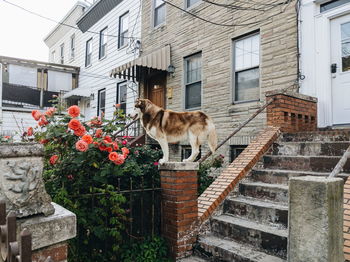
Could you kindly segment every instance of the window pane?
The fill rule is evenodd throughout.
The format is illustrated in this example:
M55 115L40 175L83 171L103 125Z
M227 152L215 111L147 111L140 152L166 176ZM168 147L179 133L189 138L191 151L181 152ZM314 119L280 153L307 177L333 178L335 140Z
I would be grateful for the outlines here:
M350 22L349 22L341 25L341 35L342 61L342 70L343 72L348 71L350 70Z
M186 96L185 103L185 108L187 109L191 108L200 107L201 105L201 82L196 82L198 83L191 84L186 86L186 91L185 98Z
M259 35L256 35L249 37L235 42L235 71L241 70L253 67L259 66L259 56L260 44Z
M186 76L186 83L191 83L199 81L201 81L201 56L197 56L199 55L189 58L186 59L186 71L187 69Z
M187 0L187 7L189 7L200 1L201 0Z
M155 10L154 19L154 26L156 26L163 23L165 20L165 4L161 5L161 6L156 8Z
M259 68L256 68L244 71L235 73L235 101L241 101L258 100L259 98Z

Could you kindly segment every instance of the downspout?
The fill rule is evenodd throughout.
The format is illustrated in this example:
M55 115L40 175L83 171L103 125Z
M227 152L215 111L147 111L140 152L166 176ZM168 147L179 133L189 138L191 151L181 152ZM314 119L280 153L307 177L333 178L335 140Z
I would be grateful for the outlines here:
M3 83L2 79L3 75L3 65L4 64L0 63L0 135L2 134L3 130L3 118L2 101L2 91Z
M305 79L305 75L303 75L300 69L301 67L300 65L301 61L300 46L301 42L300 37L301 39L300 30L301 23L302 21L300 19L300 12L301 4L300 0L297 0L295 5L297 24L297 76L296 81L295 83L297 88L296 92L299 93L300 93L300 80L304 80Z

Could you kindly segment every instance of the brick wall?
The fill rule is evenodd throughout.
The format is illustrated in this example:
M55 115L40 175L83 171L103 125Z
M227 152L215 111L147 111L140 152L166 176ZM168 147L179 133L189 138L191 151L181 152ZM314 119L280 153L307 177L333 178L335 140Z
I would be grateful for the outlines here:
M196 240L197 235L196 230L194 230L198 216L197 189L197 171L199 167L199 163L185 163L170 162L159 165L162 193L162 234L168 243L171 255L174 258L179 258L191 255L192 245Z
M32 258L32 262L45 262L48 256L49 257L50 256L53 262L67 262L68 254L68 244L67 242L63 242L48 247L33 251Z
M287 92L282 93L278 91L267 92L266 96L271 99L275 99L274 102L267 107L267 124L273 126L277 126L281 127L281 132L289 132L312 131L317 131L317 99L313 97L295 93Z
M344 186L344 220L343 224L344 240L344 254L346 261L350 261L350 179L348 178L345 183Z
M206 23L168 5L166 7L166 25L154 29L151 24L152 13L151 9L152 1L142 1L142 49L144 56L167 44L171 44L171 61L175 68L175 74L167 77L167 88L173 88L172 98L166 97L166 105L169 110L183 111L184 91L184 58L197 52L202 52L202 110L212 117L217 128L219 141L227 137L234 126L242 122L255 112L264 101L266 92L271 90L280 89L293 85L297 77L297 37L296 14L294 7L296 0L289 4L284 13L280 14L282 8L278 7L266 12L254 11L237 11L208 4L203 2L189 10L194 13L209 20L221 23L239 23L257 21L262 22L245 26L222 27ZM233 61L232 40L256 30L260 30L260 101L232 104L232 71ZM261 114L245 128L232 140L231 144L247 144L253 136L266 127L266 114ZM229 145L227 144L220 149L218 153L225 155L227 161L229 156ZM180 7L184 7L184 0L173 0L172 3ZM276 1L257 0L256 2L271 3ZM266 19L275 14L279 14L272 18ZM203 155L205 152L207 147L203 147Z
M258 135L256 139L250 143L248 147L219 175L215 180L201 195L198 199L198 215L201 221L206 220L233 189L236 184L245 176L258 161L263 154L269 149L272 144L279 136L280 132L278 127L268 127Z

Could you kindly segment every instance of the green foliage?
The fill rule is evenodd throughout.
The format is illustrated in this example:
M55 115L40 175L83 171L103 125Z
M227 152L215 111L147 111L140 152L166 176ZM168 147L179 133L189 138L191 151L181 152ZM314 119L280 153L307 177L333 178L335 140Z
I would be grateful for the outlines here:
M33 136L29 137L25 135L22 140L29 141L34 138L45 146L45 162L44 177L47 191L52 197L53 201L74 212L77 216L77 237L70 242L69 261L73 262L120 261L120 247L123 242L124 225L127 221L127 213L123 207L126 203L126 199L119 191L119 179L133 177L136 181L142 174L146 185L151 183L151 178L156 177L159 181L159 175L156 162L160 157L160 151L151 149L147 146L140 146L132 148L128 148L128 138L114 136L115 132L123 127L126 119L121 110L116 109L113 119L109 120L96 118L86 122L79 121L82 128L86 130L84 134L89 135L91 140L86 149L79 151L76 146L78 142L86 141L82 135L74 132L68 124L74 117L68 114L62 114L62 108L58 107L47 111L43 120L39 120L38 125L42 121L41 126L35 128ZM121 161L115 161L110 157L112 153L116 154ZM122 147L127 148L129 152L122 151Z
M12 143L13 142L13 138L10 136L0 136L0 144L3 143Z
M121 253L121 261L124 262L170 262L170 259L167 258L167 247L165 242L163 238L157 237L147 238L146 240L133 243L123 246Z
M210 185L214 180L213 176L209 174L219 168L221 168L224 160L224 156L220 155L216 157L206 161L200 164L200 165L198 173L198 195L200 195L204 192L206 188L210 186Z

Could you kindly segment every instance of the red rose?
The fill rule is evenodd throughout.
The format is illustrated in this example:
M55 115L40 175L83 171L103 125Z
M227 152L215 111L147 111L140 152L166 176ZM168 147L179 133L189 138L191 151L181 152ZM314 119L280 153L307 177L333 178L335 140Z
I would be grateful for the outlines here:
M112 143L112 140L110 136L105 136L104 139L105 142L108 143Z
M118 150L119 148L118 143L116 142L112 142L112 143L114 150Z
M75 119L71 119L69 123L68 122L68 127L73 130L75 131L79 129L81 125L81 122L79 120Z
M56 111L56 109L54 108L49 108L45 113L46 116L51 117L53 116Z
M84 126L82 124L78 129L74 131L74 134L77 136L82 136L86 134L86 130Z
M41 115L40 120L38 123L39 126L44 126L48 124L49 123L44 115Z
M121 149L121 150L123 154L124 155L128 155L130 152L128 148L124 147Z
M40 119L41 115L41 113L37 110L33 110L32 113L31 112L33 118L37 121Z
M38 142L41 144L45 144L49 142L49 140L47 139L42 139Z
M67 111L68 111L68 114L72 117L78 117L80 114L80 108L78 106L74 105L70 107L69 107Z
M114 161L116 161L118 158L118 153L114 152L111 152L109 155L109 160Z
M82 139L83 140L87 143L90 144L93 142L93 138L91 137L92 136L87 134L83 136Z
M51 156L50 160L49 160L51 165L57 164L56 163L59 157L56 155L52 155L54 156Z
M88 150L88 145L85 141L81 140L77 141L75 145L77 150L83 152L84 152Z
M95 133L95 137L98 138L100 138L102 135L102 130L101 129L97 129Z
M118 155L117 159L113 161L116 165L120 165L124 163L125 162L125 158L122 154L118 154Z
M122 143L122 145L127 145L127 141L125 140L123 140Z
M28 127L27 131L27 135L30 136L32 136L34 132L33 133L33 128L32 127Z

